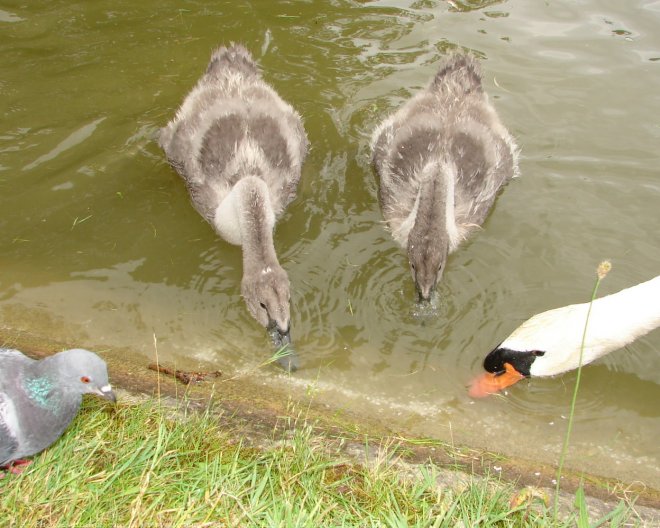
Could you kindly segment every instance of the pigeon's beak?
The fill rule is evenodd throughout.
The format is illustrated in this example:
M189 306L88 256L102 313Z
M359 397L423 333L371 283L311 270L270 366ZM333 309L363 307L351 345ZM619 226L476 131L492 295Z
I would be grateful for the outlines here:
M112 402L112 403L116 403L116 396L112 389L110 385L109 384L100 388L97 393L100 396Z

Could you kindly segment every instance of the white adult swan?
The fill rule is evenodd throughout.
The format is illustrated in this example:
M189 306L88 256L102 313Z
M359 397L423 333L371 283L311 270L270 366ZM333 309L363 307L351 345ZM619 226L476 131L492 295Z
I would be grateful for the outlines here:
M442 274L448 254L454 251L473 229L479 227L488 215L501 186L518 173L517 162L518 150L513 139L501 122L482 87L479 65L471 55L455 54L446 60L427 88L418 93L375 129L372 139L372 158L379 180L379 199L382 213L394 238L407 252L412 275L420 301L428 301Z
M173 119L161 131L159 142L171 164L184 180L195 208L227 242L242 246L243 260L243 274L241 290L249 311L260 324L267 328L276 346L280 347L290 343L290 287L287 274L278 261L273 242L273 231L276 220L295 196L308 146L308 141L299 114L264 81L250 54L242 45L222 47L213 53L206 72L187 96ZM283 364L292 370L298 366L294 356L288 356Z
M551 310L536 315L521 325L503 342L486 356L483 366L487 372L473 382L470 392L472 396L479 397L494 393L526 377L540 377L557 375L578 367L582 339L589 303L582 303ZM660 326L660 275L648 281L594 301L589 319L583 352L582 364L585 365L611 352L621 348Z

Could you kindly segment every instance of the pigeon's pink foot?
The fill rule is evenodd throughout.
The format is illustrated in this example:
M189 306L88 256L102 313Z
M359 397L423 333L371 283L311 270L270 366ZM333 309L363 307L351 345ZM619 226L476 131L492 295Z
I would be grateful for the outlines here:
M0 466L0 469L8 470L10 474L11 473L17 475L22 473L32 461L25 459L18 459L10 463L5 466ZM0 478L3 478L5 474L1 472Z

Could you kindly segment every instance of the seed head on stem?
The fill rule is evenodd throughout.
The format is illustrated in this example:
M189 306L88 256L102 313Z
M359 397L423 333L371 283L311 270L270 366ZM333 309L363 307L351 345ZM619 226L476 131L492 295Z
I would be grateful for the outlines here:
M612 268L612 265L610 261L605 260L600 263L597 269L597 275L599 280L603 280L605 278Z

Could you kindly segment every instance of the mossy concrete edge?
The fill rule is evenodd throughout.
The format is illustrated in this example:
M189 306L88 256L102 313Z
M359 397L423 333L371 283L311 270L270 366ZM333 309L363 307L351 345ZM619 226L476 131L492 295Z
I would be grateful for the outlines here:
M140 356L125 349L113 349L103 355L107 363L112 384L129 394L166 398L172 401L186 401L186 405L201 409L210 408L228 428L255 446L265 445L282 432L294 428L302 421L313 426L314 434L333 444L341 440L343 452L360 463L374 463L385 451L389 461L395 459L404 474L415 475L420 464L431 462L443 470L441 479L448 484L464 483L476 477L490 476L512 484L519 488L530 487L544 491L550 497L554 496L555 466L464 446L451 445L440 440L404 438L377 420L345 410L340 411L315 402L313 395L287 393L277 387L265 387L263 383L256 383L247 374L184 386L172 378L147 369L147 364L125 359ZM573 495L582 483L591 509L611 511L621 499L634 499L637 512L643 520L660 524L660 491L637 483L627 483L605 477L563 469L561 501L568 508L572 507ZM14 333L5 328L0 331L3 346L13 346L36 359L73 346L67 343L56 342L28 332ZM107 352L108 347L98 347Z

